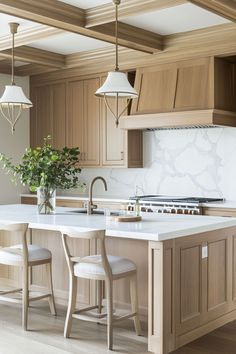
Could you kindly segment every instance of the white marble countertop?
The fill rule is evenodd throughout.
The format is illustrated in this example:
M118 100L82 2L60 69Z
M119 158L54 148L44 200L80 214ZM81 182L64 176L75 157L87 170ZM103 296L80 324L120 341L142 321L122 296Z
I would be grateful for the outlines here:
M99 229L106 229L106 236L144 240L161 241L195 234L229 227L236 226L236 218L186 215L142 213L143 218L141 222L128 222L123 223L111 221L102 215L90 215L74 213L76 209L59 207L56 210L56 214L52 215L41 215L37 214L37 206L17 204L18 205L0 205L0 223L13 222L28 222L30 228L56 231L60 231L60 227L71 227L75 228L79 231Z

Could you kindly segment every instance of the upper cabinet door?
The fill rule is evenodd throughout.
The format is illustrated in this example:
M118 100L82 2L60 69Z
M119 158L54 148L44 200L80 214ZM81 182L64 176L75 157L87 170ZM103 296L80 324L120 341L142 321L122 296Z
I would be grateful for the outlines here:
M68 90L67 103L68 101L67 109L66 132L66 144L70 147L79 147L81 153L80 158L82 160L84 152L83 149L83 142L84 120L84 84L82 80L73 81L68 83Z
M95 166L99 165L100 159L99 160L100 150L100 101L94 94L100 84L99 78L91 78L93 79L70 81L68 84L68 105L67 128L67 144L70 146L79 147L81 152L80 159L82 166Z
M52 143L54 147L54 148L59 149L63 148L66 144L66 138L65 134L66 124L66 84L64 83L56 83L51 86L51 95L52 125Z
M83 137L84 135L83 142L84 155L83 158L83 165L94 166L99 165L100 161L100 100L95 95L96 90L100 87L100 78L92 78L92 79L84 80L84 110Z
M122 166L126 164L127 160L127 131L125 131L116 126L115 118L110 111L106 106L105 102L101 99L101 106L102 128L102 166ZM127 99L119 99L119 109L120 113L126 106L127 104ZM115 99L108 99L109 104L114 113L116 104ZM104 82L105 78L103 76L102 81ZM123 113L126 114L127 110Z
M31 139L31 146L34 147L41 146L43 143L43 139L49 135L53 136L52 135L53 131L51 102L52 100L51 93L51 89L49 85L46 86L34 87L31 92L31 96L33 104L33 107L31 113L30 127Z
M156 113L161 112L172 111L174 106L175 95L177 75L177 68L175 64L171 65L161 65L153 67L142 68L137 70L135 84L135 89L139 92L139 96L137 100L133 100L132 105L132 109L131 114L135 114Z
M31 89L31 98L33 103L33 107L31 113L30 127L31 141L31 147L41 146L43 143L43 139L49 135L50 135L52 139L51 142L54 148L62 148L65 144L65 132L66 106L65 97L66 87L64 83L59 83L45 86L35 87Z

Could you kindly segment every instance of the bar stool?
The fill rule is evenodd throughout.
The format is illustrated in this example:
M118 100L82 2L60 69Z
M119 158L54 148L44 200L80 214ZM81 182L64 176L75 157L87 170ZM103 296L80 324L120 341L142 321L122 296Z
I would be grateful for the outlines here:
M90 317L81 316L81 313L94 309L98 309L98 314L94 314L95 318L93 321L97 323L106 316L108 349L112 350L113 344L113 326L115 322L127 319L133 317L136 333L137 335L141 335L141 329L138 311L137 278L137 274L136 265L130 260L123 258L106 254L105 241L105 230L95 230L87 232L80 232L76 231L71 228L61 228L63 246L69 270L69 300L65 324L64 331L64 337L68 338L70 335L72 322L72 318L91 320L91 314ZM122 278L128 278L130 281L130 291L132 312L124 316L116 317L113 313L113 281L117 280ZM79 310L76 311L77 282L77 278L83 278L97 280L98 282L98 300L96 305ZM68 237L81 239L98 240L100 244L101 255L93 255L82 257L71 256L68 244ZM103 281L105 281L107 297L107 314L102 314L102 289Z
M0 225L0 230L8 233L20 235L21 236L22 244L14 245L13 246L0 248L0 264L22 267L23 281L22 288L5 291L0 291L0 300L17 303L22 303L22 325L24 330L27 330L28 318L28 309L30 301L40 300L44 298L48 298L51 314L56 316L56 311L54 299L51 268L52 256L49 250L36 245L27 245L27 236L28 224L24 223L19 223L13 224ZM40 296L29 297L29 269L32 267L38 265L46 265L46 269L48 280L48 293L39 295ZM18 292L22 292L22 299L18 299L6 296Z

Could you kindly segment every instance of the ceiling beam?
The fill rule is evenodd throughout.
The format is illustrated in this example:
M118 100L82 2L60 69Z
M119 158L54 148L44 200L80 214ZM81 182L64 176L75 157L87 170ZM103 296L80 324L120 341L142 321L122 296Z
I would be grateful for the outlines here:
M236 55L236 24L225 24L188 32L166 36L164 42L165 48L161 53L157 53L150 56L144 53L125 48L120 48L119 54L120 60L120 66L121 70L129 70L147 66L170 63L178 61L210 56L219 56L224 57ZM89 51L66 56L66 65L65 70L56 71L50 73L33 76L32 80L43 82L50 80L62 79L81 75L85 75L108 71L114 69L114 49L110 47L93 51Z
M119 20L121 21L127 17L142 14L146 12L149 12L161 10L171 7L176 6L183 4L187 2L187 0L144 0L146 1L140 0L123 0L119 6ZM95 7L85 10L86 16L86 27L88 28L99 25L107 23L113 22L115 16L113 3L111 3Z
M65 65L65 56L63 55L47 51L26 46L23 46L15 48L15 60L23 61L24 62L33 63L41 65L59 69L64 67ZM5 58L11 58L12 55L11 50L5 50L0 52L0 57Z
M20 30L15 36L15 47L20 47L18 46L26 45L38 40L62 33L64 33L64 31L51 27L39 25L36 26L22 31ZM12 37L11 35L7 35L5 36L1 36L0 39L0 51L3 50L10 49L12 46Z
M119 22L118 29L118 35L120 39L125 43L127 48L130 48L129 43L133 43L132 49L139 49L134 47L137 45L135 44L142 45L143 50L144 52L146 48L146 52L149 53L151 49L153 53L158 51L162 49L162 36L152 32L133 26L125 24L126 23ZM115 33L115 21L110 23L104 24L97 26L93 27L93 30L105 34L111 33Z
M236 1L234 0L187 0L190 2L196 5L216 14L229 20L233 22L236 22Z
M114 32L108 29L105 33L96 31L85 27L85 11L76 7L53 0L40 0L42 1L34 0L0 0L0 12L7 13L5 14L13 15L46 25L51 26L67 31L79 34L100 40L111 43L115 43L115 37ZM141 51L145 52L152 53L158 49L162 51L162 46L158 44L161 37L157 35L157 48L153 49L153 40L151 40L150 46L148 38L146 40L145 47L143 44L143 39L139 40L138 35L135 42L127 40L123 38L119 38L119 45ZM130 31L132 31L132 25Z

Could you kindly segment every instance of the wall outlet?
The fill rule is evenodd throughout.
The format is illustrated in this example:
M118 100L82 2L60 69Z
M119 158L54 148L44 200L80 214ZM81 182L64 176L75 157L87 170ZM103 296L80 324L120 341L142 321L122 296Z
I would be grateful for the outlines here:
M203 246L202 249L202 259L208 258L208 246Z

